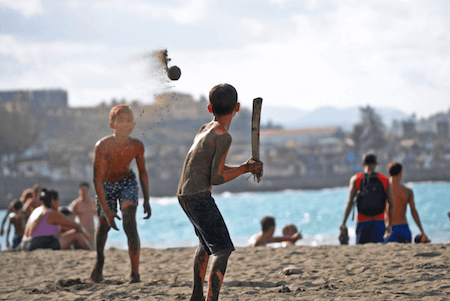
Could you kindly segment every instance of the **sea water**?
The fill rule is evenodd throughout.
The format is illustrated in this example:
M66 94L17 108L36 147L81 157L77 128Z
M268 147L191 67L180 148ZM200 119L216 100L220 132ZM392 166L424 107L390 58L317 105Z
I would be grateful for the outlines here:
M339 188L316 190L289 190L274 192L231 193L214 194L213 189L213 196L224 218L235 246L240 247L246 246L250 237L260 231L260 220L265 216L273 216L276 220L276 228L275 235L281 235L281 229L284 224L291 223L295 224L304 237L295 244L300 245L318 246L323 245L338 245L339 226L342 222L345 207L349 192L348 187ZM144 215L141 199L137 214L137 224L142 248L165 248L192 247L198 244L193 228L175 197L151 197L152 217L147 220L143 219ZM450 239L450 222L447 214L450 210L450 182L419 182L406 184L414 191L415 203L425 232L433 243L448 243ZM106 248L127 249L127 241L121 221L115 221L120 231L110 230ZM349 230L350 244L355 244L355 223L351 213L346 223ZM420 233L408 207L407 217L413 236ZM5 247L5 235L0 240L3 250ZM5 214L5 210L0 210L0 220Z

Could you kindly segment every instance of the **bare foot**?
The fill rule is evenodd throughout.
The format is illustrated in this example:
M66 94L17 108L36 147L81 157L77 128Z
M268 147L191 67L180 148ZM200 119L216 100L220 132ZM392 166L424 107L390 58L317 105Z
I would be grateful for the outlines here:
M129 283L136 283L140 282L140 275L138 273L132 272L131 274Z
M98 258L91 273L91 280L95 283L99 283L103 281L102 273L104 261L102 260L98 260Z

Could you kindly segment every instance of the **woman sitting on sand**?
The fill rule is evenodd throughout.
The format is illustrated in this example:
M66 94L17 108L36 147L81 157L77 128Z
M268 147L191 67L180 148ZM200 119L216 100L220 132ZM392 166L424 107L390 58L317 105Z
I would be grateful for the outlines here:
M26 225L21 247L22 250L31 251L37 249L51 249L55 250L62 249L70 249L70 246L75 243L82 249L90 250L90 247L83 237L89 240L89 235L82 231L81 226L67 218L57 210L60 204L58 192L53 190L49 190L43 189L40 198L43 203L43 205L35 209L30 216ZM70 228L72 232L64 235L61 234L61 227Z

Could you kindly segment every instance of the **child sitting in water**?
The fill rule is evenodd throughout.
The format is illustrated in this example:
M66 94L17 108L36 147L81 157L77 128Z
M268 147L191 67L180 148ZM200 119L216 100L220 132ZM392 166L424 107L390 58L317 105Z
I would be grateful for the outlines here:
M292 234L292 227L288 227L287 232L289 234L278 237L273 236L275 229L275 218L271 216L266 216L260 221L261 227L261 232L256 234L251 237L248 246L256 247L257 246L264 246L267 244L277 242L285 242L291 244L295 244L296 241L302 238L301 234L296 231ZM291 225L295 227L295 231L296 229L295 225Z

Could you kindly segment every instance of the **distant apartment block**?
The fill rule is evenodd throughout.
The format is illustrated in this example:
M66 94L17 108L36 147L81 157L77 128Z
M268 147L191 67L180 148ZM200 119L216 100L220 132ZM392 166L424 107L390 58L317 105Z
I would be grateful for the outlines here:
M450 137L449 134L449 122L447 121L440 121L436 123L437 133L438 137L440 138L447 139Z
M307 144L320 141L326 138L331 138L344 139L345 135L344 131L338 126L330 126L326 127L321 127L303 128L284 130L286 129L267 129L261 130L260 136L262 144L266 144L285 145L288 143L293 142L300 144Z
M0 104L7 105L14 102L21 102L30 103L37 111L42 111L46 108L50 107L55 108L64 108L68 106L68 95L67 91L60 89L46 89L42 90L18 90L0 91Z

